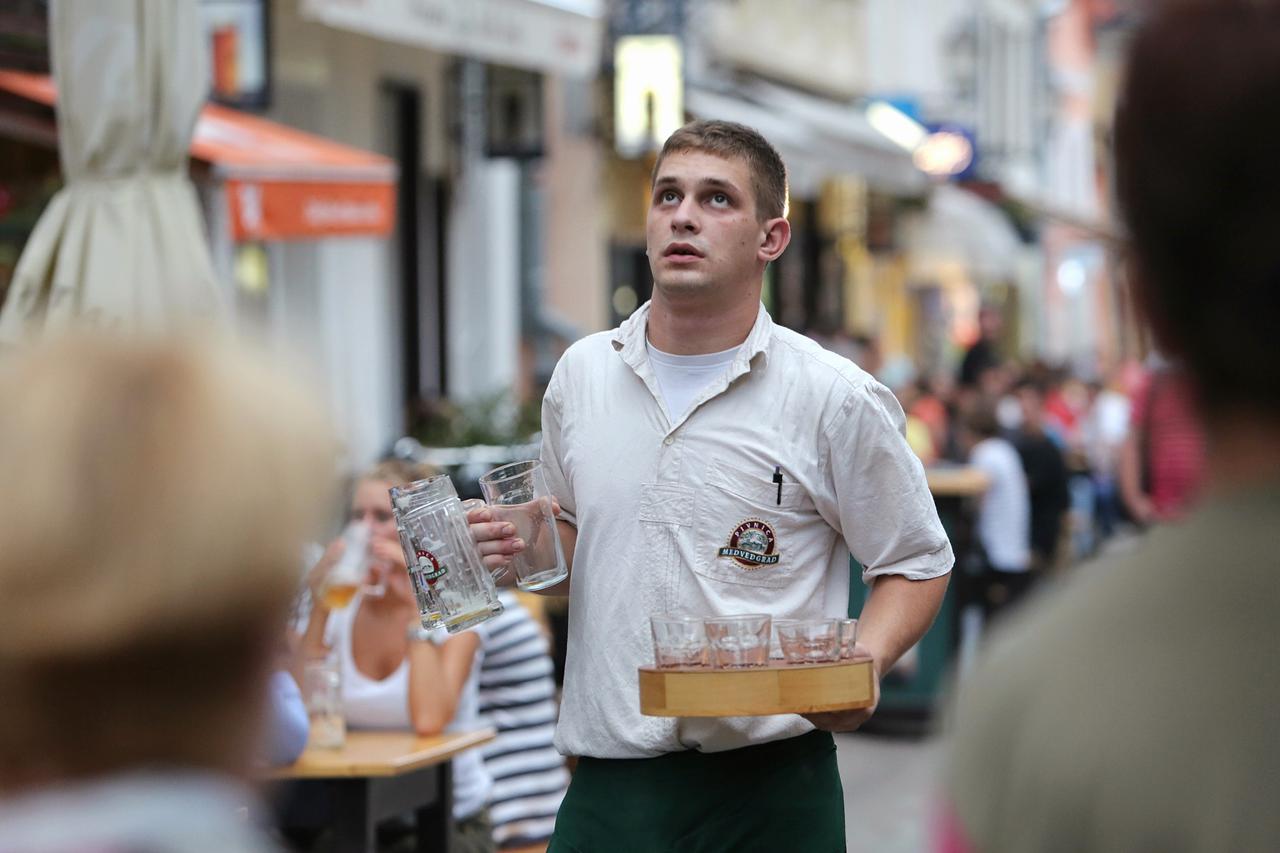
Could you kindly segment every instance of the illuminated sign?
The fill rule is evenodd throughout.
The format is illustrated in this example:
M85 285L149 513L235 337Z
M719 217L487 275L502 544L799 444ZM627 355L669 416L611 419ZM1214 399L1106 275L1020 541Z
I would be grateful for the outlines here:
M644 35L618 37L615 48L614 137L615 148L622 157L635 157L659 148L672 133L684 124L682 55L680 44L676 37L667 35Z
M961 175L970 170L974 163L975 149L973 142L964 134L953 130L942 130L930 134L917 146L913 154L913 161L917 168L933 177L953 177Z

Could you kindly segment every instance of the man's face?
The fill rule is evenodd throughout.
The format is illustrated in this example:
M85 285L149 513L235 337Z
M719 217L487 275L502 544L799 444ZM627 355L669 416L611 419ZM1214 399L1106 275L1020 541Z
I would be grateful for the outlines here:
M695 150L673 152L664 158L655 179L646 224L648 256L656 287L672 295L720 291L727 287L741 286L758 277L764 263L759 257L769 224L758 219L750 172L745 162Z

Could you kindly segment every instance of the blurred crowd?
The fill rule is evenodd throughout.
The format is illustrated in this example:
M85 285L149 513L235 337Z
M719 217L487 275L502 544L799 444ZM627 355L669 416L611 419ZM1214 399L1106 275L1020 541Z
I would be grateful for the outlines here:
M1175 366L1153 353L1144 362L1130 361L1087 376L1064 365L1007 357L1002 350L1003 317L999 306L985 304L979 314L980 334L952 373L918 374L908 362L883 362L874 337L821 341L843 352L891 388L904 410L907 441L926 468L969 466L983 473L988 485L971 519L973 528L960 559L969 574L986 580L980 596L988 617L1024 595L1041 578L1096 556L1113 537L1132 537L1151 525L1183 518L1201 490L1205 456L1204 435L1186 385Z

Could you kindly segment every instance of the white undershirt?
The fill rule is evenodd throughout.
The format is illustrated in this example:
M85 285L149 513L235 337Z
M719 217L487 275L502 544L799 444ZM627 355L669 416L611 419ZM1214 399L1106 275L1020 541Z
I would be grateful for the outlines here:
M660 351L645 339L650 362L657 380L669 417L673 423L681 418L700 394L710 385L727 371L738 351L739 347L715 353L694 355L675 355Z

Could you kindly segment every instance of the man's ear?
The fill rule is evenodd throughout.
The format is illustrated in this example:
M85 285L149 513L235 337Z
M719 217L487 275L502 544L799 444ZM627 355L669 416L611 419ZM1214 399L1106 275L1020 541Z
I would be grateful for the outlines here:
M758 251L758 259L766 263L772 262L782 255L790 242L791 231L789 222L784 216L768 220L764 223L763 238Z

